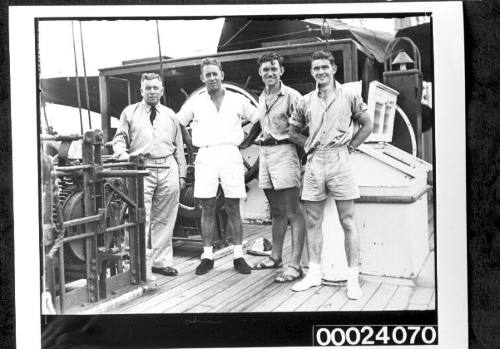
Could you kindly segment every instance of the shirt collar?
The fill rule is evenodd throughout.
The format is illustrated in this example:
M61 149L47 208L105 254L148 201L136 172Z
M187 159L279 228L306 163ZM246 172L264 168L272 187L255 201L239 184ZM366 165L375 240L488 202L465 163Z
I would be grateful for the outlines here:
M143 104L143 105L145 109L148 113L151 111L151 106L148 104L147 104L143 99L141 103ZM159 111L159 107L161 104L159 101L155 106L156 110Z
M333 97L335 98L338 94L339 91L342 87L342 83L341 85L338 81L334 80ZM318 85L316 83L316 85L315 93L318 98L322 97L320 95L320 91Z
M281 80L280 82L280 88L278 93L277 96L283 96L284 94L284 90L286 87L286 86ZM265 87L261 95L263 98L267 95L267 87Z

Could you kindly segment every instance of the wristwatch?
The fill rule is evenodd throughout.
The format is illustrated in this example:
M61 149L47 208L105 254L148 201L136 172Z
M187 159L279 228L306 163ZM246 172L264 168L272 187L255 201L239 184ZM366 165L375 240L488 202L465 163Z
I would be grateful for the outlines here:
M349 154L353 153L355 151L355 147L350 144L347 145L347 146Z

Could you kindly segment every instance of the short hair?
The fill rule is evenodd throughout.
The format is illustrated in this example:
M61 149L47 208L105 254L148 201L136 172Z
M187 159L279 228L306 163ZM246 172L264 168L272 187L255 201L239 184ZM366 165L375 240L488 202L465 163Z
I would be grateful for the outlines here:
M203 67L209 65L214 65L218 66L221 72L223 71L221 63L215 58L211 57L207 57L202 60L200 68L200 71L203 75Z
M144 80L151 80L158 79L161 83L162 81L162 80L159 74L155 73L147 72L149 73L143 73L141 76L141 85Z
M272 62L276 59L282 68L284 63L284 58L277 53L273 51L272 51L264 53L261 57L258 58L257 63L259 67L264 63L267 62Z
M332 66L335 65L335 61L334 57L331 53L331 52L320 50L318 51L316 51L311 55L310 60L311 64L314 60L318 60L325 59L329 60Z

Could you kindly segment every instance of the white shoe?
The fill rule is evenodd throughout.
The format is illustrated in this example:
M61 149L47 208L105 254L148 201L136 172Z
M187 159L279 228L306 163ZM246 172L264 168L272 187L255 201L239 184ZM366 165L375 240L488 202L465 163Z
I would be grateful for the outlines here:
M352 300L356 300L361 298L363 295L359 282L359 273L358 268L349 268L347 276L348 276L347 281L347 297Z
M311 287L315 287L321 285L321 276L320 274L316 275L312 275L312 273L308 273L302 280L293 285L292 290L296 292L299 292L307 290L311 288Z

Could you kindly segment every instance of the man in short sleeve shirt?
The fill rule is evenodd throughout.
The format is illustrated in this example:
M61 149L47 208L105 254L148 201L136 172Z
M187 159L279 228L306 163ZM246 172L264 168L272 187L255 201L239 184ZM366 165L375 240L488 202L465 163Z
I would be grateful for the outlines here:
M146 221L145 225L146 235L152 247L152 272L168 276L175 276L178 272L173 267L173 260L172 237L178 210L180 189L185 186L186 166L181 130L173 110L160 104L160 99L163 94L163 88L160 76L154 73L144 73L141 79L141 94L143 98L141 102L127 106L123 111L120 117L120 124L113 140L113 148L116 157L124 159L141 154L145 156L145 166L151 165L150 174L144 178L144 204L146 212Z
M186 126L191 122L193 144L199 148L195 162L195 180L194 197L201 199L202 207L201 227L204 244L204 251L201 257L201 263L196 269L196 274L200 275L206 273L213 268L213 239L216 227L216 196L219 184L223 187L225 199L225 208L232 231L234 254L234 267L239 273L249 274L252 270L243 257L242 246L242 222L240 212L240 199L246 197L243 160L238 148L244 137L241 121L245 119L255 123L255 109L247 98L242 95L227 90L223 87L222 82L224 75L220 62L213 58L205 58L201 64L201 79L206 87L205 91L189 100L181 109L177 115L179 122Z
M272 237L273 247L271 255L254 265L254 269L278 268L282 266L282 253L284 238L289 223L291 227L292 243L292 254L290 262L280 275L275 278L276 282L290 282L302 277L302 270L300 265L305 233L305 223L300 204L300 188L301 166L296 147L289 139L289 119L294 108L301 95L295 90L287 86L280 80L284 72L283 58L274 52L267 52L258 59L259 74L266 87L260 96L257 112L262 131L261 135L256 142L260 144L259 163L259 187L263 189L270 206L272 221Z
M354 180L348 156L371 134L373 126L361 97L344 90L334 78L336 67L333 56L329 52L317 51L311 57L311 74L317 83L317 89L302 97L290 120L291 132L296 133L307 125L309 129L309 135L304 145L304 151L308 154L303 181L302 197L306 218L307 231L306 235L310 258L309 271L306 277L294 285L292 289L296 291L302 291L321 284L321 275L322 223L326 200L329 194L335 199L340 222L345 235L348 264L347 296L351 299L358 299L363 295L358 281L359 267L359 241L354 219L355 213L354 199L359 198L359 188ZM356 133L353 133L353 121L357 121L361 126Z

